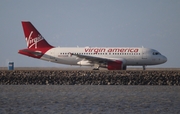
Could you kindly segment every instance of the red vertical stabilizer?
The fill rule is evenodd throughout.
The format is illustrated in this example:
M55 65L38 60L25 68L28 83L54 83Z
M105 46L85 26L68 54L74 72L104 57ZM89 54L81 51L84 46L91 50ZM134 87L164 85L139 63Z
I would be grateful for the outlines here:
M25 37L27 45L27 48L25 49L19 50L19 52L18 53L28 56L36 58L40 58L50 49L54 47L50 45L38 31L31 23L32 22L26 21L22 21L22 25L24 32Z

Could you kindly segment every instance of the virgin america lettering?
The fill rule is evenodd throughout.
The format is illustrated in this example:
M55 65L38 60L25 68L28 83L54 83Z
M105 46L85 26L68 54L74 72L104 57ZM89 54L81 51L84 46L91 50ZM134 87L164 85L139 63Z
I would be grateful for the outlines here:
M95 53L102 52L106 52L106 49L104 48L85 48L85 52L91 52Z
M85 48L85 52L99 53L100 52L109 52L107 53L111 52L115 52L128 53L128 52L131 53L131 52L134 53L138 52L140 50L137 48Z
M37 35L39 36L34 38L32 36L33 32L32 30L30 34L27 39L27 36L26 39L28 48L32 48L34 45L36 50L37 46L38 42L42 41L44 39L41 35Z

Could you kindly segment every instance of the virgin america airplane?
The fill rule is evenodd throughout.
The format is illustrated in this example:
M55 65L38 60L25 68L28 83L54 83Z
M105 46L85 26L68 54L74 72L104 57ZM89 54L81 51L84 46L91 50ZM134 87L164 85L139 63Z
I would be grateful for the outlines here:
M19 50L19 52L18 53L31 57L57 63L69 65L91 66L93 66L94 70L98 70L101 66L101 68L106 68L109 70L126 70L127 66L143 66L144 71L145 70L145 66L150 65L156 65L164 63L167 61L167 58L159 53L159 52L153 49L146 48L142 47L55 47L50 45L38 31L29 21L22 21L22 25L24 32L25 37L27 44L27 48Z

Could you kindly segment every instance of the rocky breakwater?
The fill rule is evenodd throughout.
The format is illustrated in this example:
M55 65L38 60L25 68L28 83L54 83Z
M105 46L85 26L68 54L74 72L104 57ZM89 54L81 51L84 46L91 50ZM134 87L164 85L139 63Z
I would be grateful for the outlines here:
M0 85L180 85L180 71L71 71L45 70L16 70L14 71L0 70Z

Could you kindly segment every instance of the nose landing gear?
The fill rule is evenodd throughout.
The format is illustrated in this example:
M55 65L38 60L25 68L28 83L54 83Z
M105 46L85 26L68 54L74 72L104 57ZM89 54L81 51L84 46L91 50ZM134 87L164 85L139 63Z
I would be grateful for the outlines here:
M143 70L146 70L146 66L144 64L143 66Z

